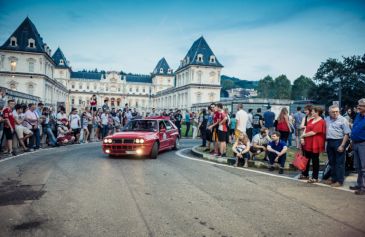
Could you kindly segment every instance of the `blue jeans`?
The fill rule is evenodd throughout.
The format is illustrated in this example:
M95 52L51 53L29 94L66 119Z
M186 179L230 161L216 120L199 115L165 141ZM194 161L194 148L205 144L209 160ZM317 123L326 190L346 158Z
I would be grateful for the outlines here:
M49 140L49 141L52 145L56 145L57 141L49 124L48 124L44 126L43 125L43 130L44 134L47 134L47 136Z
M328 156L329 162L329 164L331 168L331 174L332 182L338 182L342 184L344 182L345 168L345 152L338 152L337 150L340 145L341 145L342 141L342 139L328 139L327 142L327 146L326 151Z
M269 163L272 167L275 162L275 158L277 157L277 154L272 152L270 152L268 153ZM285 166L286 158L286 154L285 154L281 156L280 156L278 160L278 164L279 163L281 168L284 168Z
M109 130L109 126L107 125L103 125L102 130L102 138L106 137L108 134Z
M29 142L29 148L34 148L39 149L40 147L40 133L39 128L35 128L37 129L32 129L33 135L30 137ZM34 143L35 141L35 145Z
M353 142L353 149L355 161L356 169L358 173L357 184L361 189L365 191L365 142L359 143L357 143Z
M186 124L186 128L185 137L187 137L190 129L190 122L187 122Z

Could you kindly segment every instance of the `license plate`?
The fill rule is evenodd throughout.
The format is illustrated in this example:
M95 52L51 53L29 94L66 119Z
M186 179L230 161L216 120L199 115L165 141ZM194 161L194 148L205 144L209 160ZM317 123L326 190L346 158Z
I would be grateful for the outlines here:
M136 151L126 151L126 154L136 154Z

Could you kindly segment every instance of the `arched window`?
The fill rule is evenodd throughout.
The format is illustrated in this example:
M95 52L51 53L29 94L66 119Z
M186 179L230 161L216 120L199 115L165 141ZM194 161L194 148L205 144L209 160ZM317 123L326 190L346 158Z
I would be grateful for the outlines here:
M35 62L31 61L29 63L29 72L34 72L34 63Z
M64 60L62 59L60 59L60 65L64 65Z
M172 74L172 69L168 69L168 74Z
M35 48L35 40L31 38L29 39L28 40L28 47L31 48Z
M216 59L214 55L211 55L210 58L210 63L215 63L216 61Z
M203 62L203 55L202 54L198 54L197 57L196 61L197 59L197 62Z
M33 84L29 84L28 87L28 92L30 95L34 95L34 85Z
M10 46L15 47L17 46L17 38L13 36L12 38L11 36L10 42Z
M160 73L163 73L163 68L160 68Z
M17 63L16 61L11 61L10 63L11 71L15 72L16 71L16 67Z

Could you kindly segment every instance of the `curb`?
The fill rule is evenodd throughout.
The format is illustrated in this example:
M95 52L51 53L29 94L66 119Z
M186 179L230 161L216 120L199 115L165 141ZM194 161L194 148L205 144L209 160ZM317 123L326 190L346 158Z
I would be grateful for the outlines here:
M201 146L198 145L196 146L194 146L191 150L193 154L203 159L215 162L229 165L233 165L233 158L219 158L213 155L211 155L200 151L199 152L197 148ZM262 169L266 169L268 168L268 164L265 162L254 160L256 161L250 160L248 162L248 166L251 167ZM285 165L284 170L291 171L299 171L290 163L286 162ZM278 164L274 164L275 168L279 168ZM320 166L324 165L325 164L320 164Z

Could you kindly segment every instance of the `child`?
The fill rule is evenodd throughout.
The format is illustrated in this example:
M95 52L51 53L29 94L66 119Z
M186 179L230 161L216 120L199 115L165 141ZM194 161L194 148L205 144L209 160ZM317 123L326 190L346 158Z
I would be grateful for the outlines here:
M235 166L239 165L238 164L239 159L245 158L244 159L244 168L247 168L248 166L248 160L250 156L249 154L250 146L250 142L247 135L244 133L240 133L239 137L238 138L235 142L232 148L232 149L235 154L236 162L235 161Z
M269 143L267 147L269 160L269 171L273 171L274 169L274 162L278 162L280 165L279 175L284 173L284 169L286 158L287 146L285 142L281 140L280 139L280 133L276 131L272 133L271 137L272 141Z

